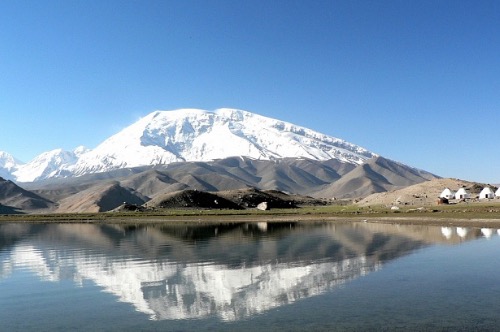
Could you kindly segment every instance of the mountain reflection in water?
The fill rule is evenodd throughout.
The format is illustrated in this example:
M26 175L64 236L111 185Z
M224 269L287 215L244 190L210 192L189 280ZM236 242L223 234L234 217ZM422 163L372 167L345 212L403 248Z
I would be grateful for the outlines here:
M452 244L482 236L488 237L493 234L493 230L483 229L386 225L365 223L331 224L260 223L198 226L139 225L135 226L84 224L5 224L0 226L0 278L7 278L15 269L23 269L36 274L43 281L73 280L77 285L82 285L84 280L90 280L107 292L116 295L121 302L131 303L138 311L149 315L152 320L192 319L215 316L228 321L234 321L331 290L349 281L380 269L385 262L406 255L419 248L436 243Z

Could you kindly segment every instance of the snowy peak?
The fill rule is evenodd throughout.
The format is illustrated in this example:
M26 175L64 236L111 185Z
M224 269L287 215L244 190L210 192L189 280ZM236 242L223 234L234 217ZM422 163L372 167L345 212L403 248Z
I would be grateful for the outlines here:
M42 154L26 165L18 165L4 172L14 176L17 181L25 182L41 180L46 178L78 176L91 173L104 172L122 168L190 161L208 161L235 156L245 156L250 158L267 160L285 158L306 158L316 160L336 159L342 162L358 165L377 155L358 146L337 138L322 134L306 128L282 121L262 116L242 110L224 108L213 111L194 109L183 109L171 111L155 111L107 139L94 149L90 150L80 147L70 153L59 149L47 152Z
M0 151L0 167L3 168L10 169L16 167L16 165L22 164L23 163L12 156L12 155L6 152L2 151Z
M359 164L375 155L358 146L346 142L340 139L321 134L303 127L240 110L230 109L219 109L213 112L188 109L175 111L154 112L146 124L140 141L144 146L153 145L161 147L174 154L184 161L205 161L240 155L261 159L266 159L292 157L305 157L318 160L336 158Z
M120 168L162 164L184 161L207 161L234 156L245 156L258 159L275 159L289 157L303 157L317 160L336 159L349 163L359 164L376 155L359 146L289 123L234 109L219 109L213 112L195 109L184 109L172 111L157 111L150 114L106 140L95 149L82 156L73 168L74 175L107 171Z
M30 182L57 176L61 170L74 164L78 161L78 158L88 150L83 147L79 147L71 152L60 149L52 150L41 154L28 163L17 167L13 174L18 182Z
M2 151L0 151L0 177L10 180L14 178L12 174L19 166L23 164L23 163L15 158L10 154L6 152Z

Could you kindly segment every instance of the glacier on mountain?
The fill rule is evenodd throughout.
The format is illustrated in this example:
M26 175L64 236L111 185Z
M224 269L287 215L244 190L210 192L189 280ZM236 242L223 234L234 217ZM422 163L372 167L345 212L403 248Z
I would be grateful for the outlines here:
M353 164L360 164L377 155L365 149L340 139L289 123L241 110L223 108L212 112L198 109L185 109L170 111L155 111L102 142L95 149L87 150L81 147L71 152L58 149L41 154L27 164L15 164L8 169L0 163L0 169L20 182L28 182L57 177L81 176L85 174L109 171L116 169L150 165L168 164L173 162L192 161L207 161L235 156L241 156L269 160L289 157L322 160L334 159Z

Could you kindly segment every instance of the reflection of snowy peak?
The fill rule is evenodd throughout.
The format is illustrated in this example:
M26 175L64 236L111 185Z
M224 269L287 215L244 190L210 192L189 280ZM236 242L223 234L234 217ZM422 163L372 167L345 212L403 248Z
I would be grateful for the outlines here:
M83 285L83 281L90 280L106 292L114 295L119 301L132 304L138 312L144 313L157 320L192 319L214 317L230 321L238 320L309 297L325 293L354 279L380 269L385 262L403 256L430 243L459 243L479 237L489 237L495 235L492 229L478 229L429 227L422 231L421 226L372 224L368 223L336 225L299 226L291 224L269 223L264 228L251 224L189 227L181 226L148 226L132 228L115 225L59 224L47 225L9 224L0 226L0 237L6 240L8 250L0 250L0 278L6 278L16 270L30 271L43 281L74 280L77 285Z
M228 109L219 109L213 112L194 109L184 109L173 111L157 111L152 113L107 139L93 150L81 154L56 150L41 155L31 162L20 167L14 174L18 181L25 182L55 177L79 176L84 174L108 171L121 168L172 163L182 161L208 161L235 156L245 156L257 159L275 159L288 157L321 160L335 159L352 164L360 164L376 155L360 147L340 139L325 135L303 127L240 110Z
M338 262L329 262L300 266L274 263L270 263L253 267L233 269L223 266L206 266L200 265L188 266L181 271L181 275L164 280L165 284L142 289L151 309L155 312L154 319L190 319L213 315L217 315L223 319L233 321L254 315L279 306L292 303L302 298L318 295L357 277L361 276L378 269L381 263L370 262L364 257L358 257ZM187 282L179 283L179 279Z
M113 260L101 255L89 265L89 257L82 253L73 252L73 257L67 257L62 261L55 260L60 256L44 252L32 246L21 246L14 251L10 261L3 261L3 270L12 269L13 265L31 269L43 280L56 281L68 276L68 271L74 271L73 278L78 283L85 279L91 280L108 292L117 296L120 301L133 304L137 311L150 315L152 319L160 320L171 319L195 319L216 315L222 319L232 321L251 316L279 306L292 303L300 299L320 294L357 277L379 269L381 263L369 260L365 257L348 258L338 262L326 262L307 265L269 263L252 267L230 268L224 265L190 264L180 264L172 262L137 264L129 260Z
M376 255L367 257L363 239L372 237L371 233L355 237L359 243L346 240L347 247L343 246L340 234L345 234L345 230L333 227L305 230L281 224L256 225L195 227L144 227L134 230L108 225L48 225L44 227L16 226L0 227L0 235L16 237L32 228L37 236L32 236L30 241L21 241L14 245L7 255L0 255L0 277L5 277L17 269L31 271L41 279L47 281L71 279L81 286L85 280L90 280L106 292L115 295L119 301L132 304L137 311L144 313L156 320L181 319L195 319L207 317L218 317L223 320L234 321L312 296L318 295L360 276L379 269L382 263ZM304 232L314 240L306 247L293 245L303 240ZM169 248L167 255L159 254L167 243ZM201 240L192 245L191 237ZM235 244L233 236L239 239ZM54 247L54 239L59 245Z

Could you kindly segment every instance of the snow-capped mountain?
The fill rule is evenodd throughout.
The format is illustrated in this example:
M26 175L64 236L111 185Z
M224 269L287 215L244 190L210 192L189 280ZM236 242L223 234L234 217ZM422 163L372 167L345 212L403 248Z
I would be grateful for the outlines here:
M79 147L73 151L65 151L61 149L57 149L42 153L27 164L19 165L17 167L13 174L17 181L24 182L29 182L58 176L62 170L69 168L76 163L81 155L88 151L88 150L83 147Z
M325 135L303 127L240 110L230 109L219 109L212 112L198 109L183 109L172 111L157 111L152 113L107 139L93 150L77 150L70 152L55 150L42 154L29 163L4 170L20 182L29 182L48 178L76 176L129 167L164 164L182 161L207 161L234 156L245 156L257 159L276 159L289 157L319 160L337 159L346 163L360 164L377 155L358 146L337 138Z
M6 152L0 151L0 177L1 177L8 180L13 179L12 173L16 170L18 166L22 164L22 162L21 162L15 158L10 154Z

